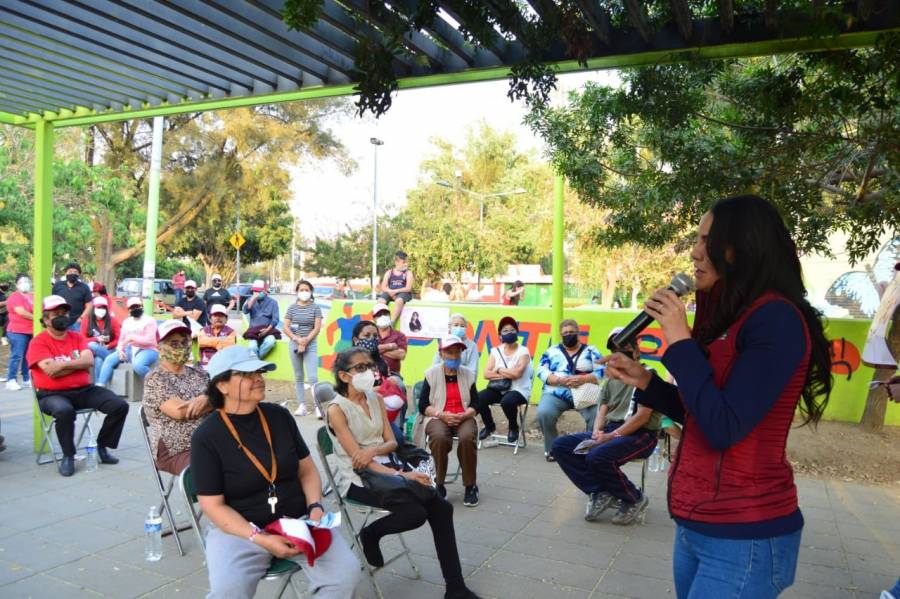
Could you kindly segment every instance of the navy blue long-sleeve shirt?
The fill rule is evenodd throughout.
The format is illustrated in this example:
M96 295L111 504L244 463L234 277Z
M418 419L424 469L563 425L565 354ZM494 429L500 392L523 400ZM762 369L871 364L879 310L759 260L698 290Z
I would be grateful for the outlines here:
M678 387L668 384L655 375L646 389L635 393L635 401L665 414L677 422L683 422L686 410L712 448L727 449L744 439L765 417L777 401L803 359L806 349L806 338L803 321L795 308L785 301L773 301L762 306L749 316L740 329L736 343L738 355L722 388L715 386L712 368L699 343L692 339L676 342L667 349L662 361L678 383ZM788 534L803 526L799 509L795 514L765 523L755 523L752 530L743 530L747 525L724 525L677 521L699 532L713 536L733 538L755 538Z

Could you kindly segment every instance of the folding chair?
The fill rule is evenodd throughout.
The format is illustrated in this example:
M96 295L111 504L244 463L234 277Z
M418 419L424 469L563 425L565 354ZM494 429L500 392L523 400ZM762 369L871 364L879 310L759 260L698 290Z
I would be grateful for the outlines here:
M517 455L519 449L527 447L527 442L525 432L525 426L527 414L530 402L518 406L519 435L517 439L514 443L510 443L507 439L506 435L498 434L492 434L490 438L493 442L492 445L497 445L510 447L514 447L513 454ZM478 449L481 449L484 442L483 440L478 440Z
M281 599L289 584L297 599L302 599L302 592L293 584L293 574L302 569L299 564L291 560L273 557L269 568L261 579L265 581L280 581L275 595L276 599ZM200 521L202 514L198 504L198 499L193 489L190 467L186 467L179 476L179 485L182 491L192 524L205 557L205 542Z
M181 557L185 555L178 532L185 531L191 527L189 524L179 527L176 523L169 501L177 476L166 473L169 477L168 482L164 483L163 478L163 474L156 466L149 435L149 431L150 425L145 413L143 405L139 410L139 414L141 422L141 430L144 441L150 460L150 464L154 471L154 477L157 483L161 498L161 503L158 511L160 514L165 513L171 526L170 530L164 530L162 536L173 535Z
M418 410L418 405L421 392L424 386L424 381L419 381L414 385L413 392L413 397L415 409ZM458 480L461 475L461 463L457 462L457 467L453 475L445 477L444 484L451 484ZM426 434L426 448L430 453L430 436ZM458 435L453 435L452 439L457 445L459 441ZM480 449L480 441L478 446Z
M334 387L332 383L325 381L319 381L313 387L313 397L315 405L322 417L327 423L327 417L326 413L327 403L334 399L335 395ZM323 488L323 497L329 495L333 489L332 485L327 481Z
M36 464L41 465L52 463L57 464L62 457L62 453L52 441L55 434L55 418L42 412L39 405L36 390L33 395L40 419L42 438L36 458ZM75 442L76 450L86 447L81 445L86 430L89 434L89 441L94 435L90 422L96 410L89 408L76 410L75 420L77 425L78 418L82 416L82 424ZM44 455L49 453L49 458Z
M396 534L402 547L401 551L387 560L382 568L376 568L368 565L362 550L358 532L366 526L372 516L381 516L389 514L389 511L353 501L342 497L339 492L335 492L335 497L342 515L342 522L347 528L352 538L351 547L357 554L361 561L378 599L385 599L383 594L374 578L374 574L378 571L404 556L415 574L415 579L420 579L421 575L418 568L411 557L409 549L401 533ZM326 426L321 426L317 433L317 445L321 461L329 483L333 489L337 489L333 473L327 460L328 456L334 453L333 443ZM359 528L355 527L351 519L350 507L356 512L363 515L363 521Z

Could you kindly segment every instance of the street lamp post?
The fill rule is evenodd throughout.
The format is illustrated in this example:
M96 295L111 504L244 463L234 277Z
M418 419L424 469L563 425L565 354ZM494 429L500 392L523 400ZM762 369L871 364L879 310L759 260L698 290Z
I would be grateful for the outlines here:
M373 146L373 152L374 156L373 165L373 199L372 222L373 229L372 232L372 257L371 274L372 300L376 299L377 261L377 163L378 147L385 143L376 137L371 137L370 142Z

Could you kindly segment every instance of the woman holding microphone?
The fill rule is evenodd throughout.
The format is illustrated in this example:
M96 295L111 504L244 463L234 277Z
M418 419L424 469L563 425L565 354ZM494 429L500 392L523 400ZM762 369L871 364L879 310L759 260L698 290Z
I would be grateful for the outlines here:
M793 583L803 524L791 467L785 454L786 441L797 407L805 425L819 421L831 391L830 349L819 313L807 302L797 250L780 215L770 203L751 194L720 200L703 216L691 254L695 266L697 310L693 329L688 325L684 305L671 290L659 290L645 303L645 311L658 321L669 344L662 361L679 385L670 385L621 352L604 358L606 375L636 387L635 401L684 424L683 436L669 475L669 512L676 522L673 564L678 599L717 597L772 599Z

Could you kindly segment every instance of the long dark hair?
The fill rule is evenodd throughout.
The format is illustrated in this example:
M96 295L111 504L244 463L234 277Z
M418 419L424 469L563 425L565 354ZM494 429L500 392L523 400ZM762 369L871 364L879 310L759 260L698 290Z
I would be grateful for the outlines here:
M229 370L220 374L209 381L207 389L207 396L209 405L216 410L224 407L225 401L224 396L218 388L216 383L229 381L231 377L231 371Z
M346 372L354 355L362 354L369 355L368 351L361 347L353 347L344 350L338 353L334 360L332 368L332 372L334 379L334 383L335 391L339 394L347 397L348 384L340 379L338 375L339 372Z
M385 378L389 375L389 367L378 351L375 351L371 356L375 362L381 376ZM368 326L377 327L373 321L365 320L360 320L354 327L352 331L352 337L351 341L355 339L359 340L359 335L364 328Z
M801 312L806 323L810 339L810 362L799 408L805 424L818 422L828 402L832 388L831 365L831 347L824 333L822 314L807 301L797 249L782 218L772 204L756 195L739 195L720 200L711 209L713 220L706 242L707 253L720 279L711 293L698 292L694 337L705 345L722 335L749 306L765 292L772 291L783 296Z

